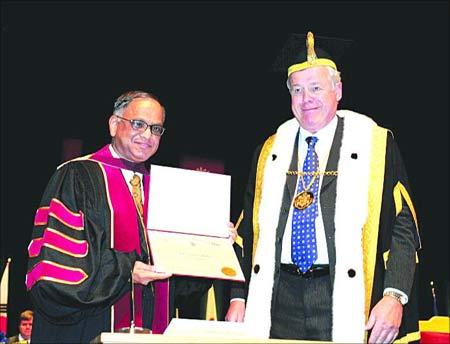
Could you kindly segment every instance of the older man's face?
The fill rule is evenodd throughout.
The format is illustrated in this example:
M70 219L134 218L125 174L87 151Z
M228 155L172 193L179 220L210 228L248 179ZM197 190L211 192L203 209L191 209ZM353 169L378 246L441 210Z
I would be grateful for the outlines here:
M118 117L113 115L109 121L110 134L114 139L114 148L121 157L125 159L136 163L145 161L155 154L159 146L160 136L153 135L148 127L144 132L136 131L131 127L131 123ZM149 124L163 124L164 111L161 105L155 100L148 98L137 98L132 101L125 110L122 117L129 120L141 120Z
M310 132L314 133L326 126L333 118L336 114L338 103L342 96L342 85L339 83L333 87L332 79L326 67L319 66L292 73L289 80L291 87L291 108L294 115L297 119L301 127Z

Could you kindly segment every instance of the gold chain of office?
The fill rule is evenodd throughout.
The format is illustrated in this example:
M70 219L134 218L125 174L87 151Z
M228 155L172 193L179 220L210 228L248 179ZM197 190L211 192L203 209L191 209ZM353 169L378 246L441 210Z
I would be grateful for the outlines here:
M310 176L316 176L320 175L329 176L336 176L338 175L338 171L311 171L307 172L303 171L291 171L291 170L286 172L287 175L291 175Z

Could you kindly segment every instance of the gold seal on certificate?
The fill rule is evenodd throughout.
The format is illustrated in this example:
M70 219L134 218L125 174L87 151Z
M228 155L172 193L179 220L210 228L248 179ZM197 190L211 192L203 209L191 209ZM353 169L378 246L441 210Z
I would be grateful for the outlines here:
M230 277L236 276L236 272L233 268L229 267L226 267L226 266L221 269L222 273L228 276L232 276Z

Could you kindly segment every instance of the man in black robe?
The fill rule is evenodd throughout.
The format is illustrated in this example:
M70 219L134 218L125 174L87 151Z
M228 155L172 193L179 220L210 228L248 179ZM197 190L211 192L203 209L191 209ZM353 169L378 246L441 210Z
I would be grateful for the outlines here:
M375 342L390 342L401 337L405 341L418 340L417 268L417 250L421 247L416 216L411 197L406 172L397 146L390 131L379 126L369 117L347 110L336 110L342 95L342 83L335 63L327 52L315 46L312 33L308 33L305 50L305 38L292 37L304 47L292 52L294 44L288 43L288 75L287 85L291 95L291 106L294 117L284 123L256 150L245 195L242 217L237 227L244 244L241 263L246 279L246 284L235 284L230 292L232 300L226 319L230 321L245 321L249 327L257 329L255 335L274 338L320 340L350 343Z
M165 109L153 94L140 91L130 91L122 95L115 101L113 113L109 119L109 129L113 142L92 154L69 161L58 167L48 184L35 217L31 243L28 248L29 260L26 285L36 310L32 338L32 343L82 343L90 341L102 332L123 331L134 325L136 331L162 333L173 314L173 294L186 295L194 293L204 293L212 283L206 279L183 278L181 282L172 277L169 282L170 273L163 272L152 264L145 224L149 185L149 174L144 164L157 150L164 131ZM134 287L134 312L130 310L130 298L131 280Z

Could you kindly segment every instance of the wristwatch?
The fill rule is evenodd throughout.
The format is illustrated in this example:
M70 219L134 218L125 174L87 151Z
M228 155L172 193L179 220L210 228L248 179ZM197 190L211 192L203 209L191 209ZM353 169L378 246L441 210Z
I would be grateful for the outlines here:
M383 296L385 296L387 295L394 298L403 305L405 305L407 302L406 298L401 294L397 292L392 290L388 290L383 293Z

